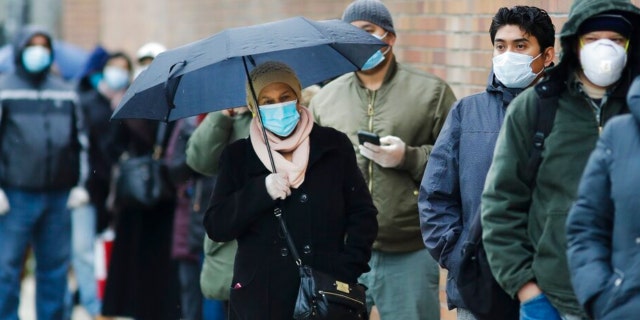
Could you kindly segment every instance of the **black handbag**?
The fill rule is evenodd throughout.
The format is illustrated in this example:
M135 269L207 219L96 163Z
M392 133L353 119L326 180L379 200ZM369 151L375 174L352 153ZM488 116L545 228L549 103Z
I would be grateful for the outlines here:
M163 152L162 142L166 131L166 123L160 123L158 129L153 154L134 157L129 157L125 155L119 160L119 172L116 181L116 193L115 198L118 206L127 208L146 209L152 208L160 203L172 199L175 195L175 190L171 182L169 181L167 168L161 159Z
M330 319L335 320L368 319L365 294L366 288L364 285L357 283L347 283L336 280L334 276L315 270L307 265L303 264L283 219L281 209L277 207L273 212L279 221L281 229L287 241L291 254L299 268L300 284L294 310L293 318L297 320L310 319Z
M462 254L462 258L460 263L459 274L455 279L459 293L468 310L479 320L519 320L519 301L512 298L499 286L492 274L481 239L482 231L480 219L480 214L478 211L470 228L468 238L463 245Z

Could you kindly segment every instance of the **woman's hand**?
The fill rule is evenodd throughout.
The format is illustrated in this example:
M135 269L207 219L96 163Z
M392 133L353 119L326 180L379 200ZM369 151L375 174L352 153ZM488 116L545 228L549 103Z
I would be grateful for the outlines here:
M283 200L291 194L291 190L287 175L286 173L275 173L267 176L265 180L266 190L273 200L279 199L283 199Z

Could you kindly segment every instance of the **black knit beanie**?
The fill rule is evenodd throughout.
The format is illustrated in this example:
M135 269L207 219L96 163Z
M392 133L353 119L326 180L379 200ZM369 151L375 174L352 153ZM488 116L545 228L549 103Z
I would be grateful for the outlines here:
M377 25L386 31L395 34L392 18L390 13L381 1L377 0L356 0L349 5L345 10L342 17L342 20L349 23L360 20L367 21Z

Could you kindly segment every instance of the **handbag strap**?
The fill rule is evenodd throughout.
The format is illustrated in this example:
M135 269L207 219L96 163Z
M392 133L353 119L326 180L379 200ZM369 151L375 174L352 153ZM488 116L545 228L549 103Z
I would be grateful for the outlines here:
M274 214L278 220L282 231L284 235L293 258L295 262L298 267L302 266L302 261L299 255L294 242L289 232L285 222L282 216L282 210L278 204L274 210Z
M152 154L153 159L158 160L161 158L164 150L163 145L167 127L167 123L160 121L157 128L156 137L153 149L153 156Z

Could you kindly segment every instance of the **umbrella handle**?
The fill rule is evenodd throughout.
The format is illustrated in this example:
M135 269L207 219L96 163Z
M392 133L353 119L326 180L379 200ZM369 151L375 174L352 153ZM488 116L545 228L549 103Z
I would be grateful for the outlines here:
M165 95L169 108L166 116L164 120L166 122L169 118L171 112L175 107L174 101L175 96L175 92L180 82L181 78L180 77L170 85L169 82L172 78L170 77L174 74L179 70L183 69L187 62L185 60L174 63L170 68L168 73L167 78L164 83L164 89ZM182 66L179 68L174 68L178 65Z
M270 146L264 125L259 111L258 102L257 96L251 80L246 61L246 57L244 55L242 58L245 71L249 85L253 100L254 100L256 111L256 115L260 121L263 137L269 158L273 173L277 173L275 164ZM255 62L250 55L249 58L255 67Z

